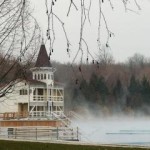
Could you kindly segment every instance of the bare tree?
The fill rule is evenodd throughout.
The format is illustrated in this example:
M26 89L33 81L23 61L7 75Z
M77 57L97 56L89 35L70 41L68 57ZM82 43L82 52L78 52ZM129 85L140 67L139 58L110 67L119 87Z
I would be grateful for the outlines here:
M36 21L32 15L30 10L28 5L30 5L29 0L0 0L0 52L3 57L0 61L0 66L2 66L0 77L0 84L5 80L5 78L13 69L15 67L20 69L19 65L25 63L26 59L29 55L28 51L34 48L36 49L38 45L37 45L39 38L39 27ZM86 55L86 61L88 62L90 57L92 63L98 63L92 55L85 37L84 32L85 27L87 23L90 23L90 11L92 3L94 3L97 1L87 0L83 0L77 1L73 0L69 0L69 5L66 11L66 15L69 17L71 11L74 7L75 10L80 12L80 29L79 44L78 49L72 62L72 66L75 61L76 61L77 57L80 57L80 63L82 66L83 59L83 55ZM66 50L69 56L70 54L70 49L71 43L68 37L65 27L65 23L62 18L58 16L55 10L57 0L45 0L46 12L48 20L47 29L46 34L47 32L47 39L49 40L50 50L49 55L51 55L53 51L53 47L56 39L55 36L54 20L57 20L62 28L66 39ZM104 24L107 34L107 38L105 42L106 47L109 47L109 39L113 36L113 32L109 28L107 23L107 19L103 11L103 3L109 3L111 9L114 9L113 0L98 0L98 11L99 19L97 20L98 26L97 33L97 41L98 49L101 50L101 44L102 46L101 37L101 32L102 28L101 27L102 23ZM16 81L17 75L8 83L8 85L1 89L0 93L0 97L5 95L12 87ZM133 0L120 0L121 3L123 3L125 10L133 10L128 8L128 4ZM7 59L13 60L8 68L4 67L4 60L9 60ZM136 0L134 0L134 5L139 9L141 9ZM79 70L82 74L82 68L80 65ZM21 69L24 73L25 68ZM34 57L29 57L32 59Z
M139 71L144 69L144 67L145 69L148 63L148 58L147 58L140 54L136 53L133 55L134 56L129 57L127 61L127 65L132 73L132 74L136 75L140 72Z
M97 59L99 63L100 64L105 66L113 63L114 61L114 60L109 47L106 47L104 44L100 50L99 50L97 55Z
M27 58L29 55L31 50L35 52L35 50L40 45L37 45L41 42L37 42L40 40L40 29L34 17L32 16L31 11L29 7L30 4L28 0L0 0L0 52L2 57L0 60L0 66L1 70L0 77L0 82L1 84L5 82L5 85L2 86L0 90L0 97L2 97L6 95L6 93L11 92L12 88L16 82L16 78L17 80L19 74L16 73L6 84L5 80L8 75L14 70L18 72L22 70L22 74L24 74L25 68L19 69L22 67L18 67L22 64L24 65L27 60ZM9 65L6 66L5 62L9 62Z
M105 47L109 47L109 39L115 34L109 29L109 25L107 23L107 19L103 10L104 4L105 3L109 3L110 6L112 10L115 8L114 4L114 0L99 0L95 1L89 0L79 0L78 2L74 0L69 0L69 4L70 3L67 10L66 11L66 15L69 17L71 10L75 9L75 10L80 12L80 29L79 46L75 56L72 62L73 64L78 56L80 56L81 60L81 65L83 61L83 55L86 54L87 56L87 62L89 59L89 57L93 59L91 60L94 60L93 56L92 56L87 43L86 38L84 34L84 30L87 23L91 23L90 17L91 7L93 3L97 3L98 5L98 10L95 10L95 12L97 12L99 17L98 18L97 22L98 26L97 33L97 41L98 49L101 50L102 46L102 44L104 44L107 46ZM57 13L57 0L45 0L47 19L48 20L47 29L46 34L47 32L47 39L49 40L50 50L50 54L48 55L51 55L53 51L53 47L56 39L55 36L55 20L57 20L62 28L64 32L66 39L66 49L68 54L70 51L71 42L70 41L67 35L66 28L65 29L66 22L62 20L62 19ZM136 0L121 0L117 2L123 3L125 11L131 11L136 12L129 7L131 6L129 5L134 4L137 9L139 10L141 9L140 6ZM104 24L107 35L106 41L103 43L101 42L101 38L102 34L101 32L102 28L102 24Z
M73 65L76 61L78 57L80 60L79 73L80 71L82 75L82 63L86 61L86 62L90 62L98 65L99 63L93 56L88 44L87 40L85 35L86 25L91 23L90 12L91 14L91 7L94 2L98 5L98 10L95 10L95 11L99 17L98 16L98 20L96 20L97 24L97 46L100 53L103 53L102 45L106 45L107 49L111 45L109 43L110 39L114 34L110 29L106 18L103 9L105 3L108 3L112 11L115 7L114 0L96 0L98 1L92 0L81 0L77 1L73 0L69 0L69 3L68 8L66 11L66 16L68 16L69 18L70 13L75 10L79 12L80 14L80 31L79 42L78 40L79 45L75 55L72 61L72 67L73 69ZM55 20L57 20L62 28L64 32L64 34L66 38L66 51L70 57L70 51L71 43L68 37L66 30L66 23L57 13L57 5L58 1L56 0L45 0L47 19L48 17L47 29L46 34L47 32L47 38L49 42L50 51L49 55L52 55L53 51L54 44L56 39L55 34L56 30L55 29ZM119 2L123 4L125 11L129 11L136 12L129 6L133 4L136 9L141 10L140 6L136 0L121 0L117 2ZM102 31L105 27L105 33L108 35L106 39L103 43L101 38L103 33ZM86 56L86 60L82 60L85 58ZM74 70L74 74L76 75L76 73Z
M133 56L128 58L128 62L127 62L129 65L129 67L134 68L140 67L138 68L142 67L141 68L145 65L143 64L146 64L147 60L142 54L135 53Z

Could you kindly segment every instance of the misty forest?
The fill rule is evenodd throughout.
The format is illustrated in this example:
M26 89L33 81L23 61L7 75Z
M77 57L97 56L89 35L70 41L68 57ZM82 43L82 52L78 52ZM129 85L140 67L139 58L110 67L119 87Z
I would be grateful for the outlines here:
M53 61L51 62L53 66L57 68L55 75L55 81L63 84L65 88L65 101L66 111L71 110L82 114L86 113L90 113L94 115L104 116L119 115L137 116L142 115L149 115L150 113L149 109L150 105L150 60L142 55L140 54L136 54L123 63L115 63L112 56L108 53L106 58L98 63L93 60L93 62L88 64L86 63L81 65L75 64L72 67L69 63L65 64ZM34 60L33 63L28 64L20 64L20 62L13 68L5 78L1 84L7 83L13 79L16 75L16 69L18 73L17 77L24 78L31 78L30 66L34 65ZM14 60L9 60L5 61L5 68L9 68ZM6 71L4 68L0 68L2 73ZM97 55L97 60L103 57L98 55ZM4 59L1 55L1 60ZM19 70L17 69L19 65Z
M58 69L57 73L56 71L57 80L65 83L65 95L66 105L68 109L71 109L81 114L88 113L93 113L93 115L105 116L118 115L138 116L143 115L149 115L150 113L149 109L150 105L150 63L149 59L145 58L140 54L136 54L131 57L124 63L114 63L112 57L108 56L106 60L99 63L95 63L94 61L90 64L85 64L81 66L79 65L74 65L74 68L69 68L69 64L64 64L54 63ZM61 74L63 76L58 76Z

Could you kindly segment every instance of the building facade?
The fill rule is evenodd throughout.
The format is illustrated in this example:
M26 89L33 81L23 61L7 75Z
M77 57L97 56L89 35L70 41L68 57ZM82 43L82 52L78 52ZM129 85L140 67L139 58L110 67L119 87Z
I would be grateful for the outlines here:
M12 91L13 92L7 93L5 97L0 98L0 113L15 113L20 116L30 118L47 119L51 119L59 117L64 117L64 87L61 85L55 82L54 78L54 74L56 70L57 69L53 68L49 60L49 58L47 54L46 49L44 44L42 44L38 55L36 63L34 67L30 69L32 73L32 79L25 80L20 79L16 80L16 84L14 84ZM14 119L17 116L13 115Z

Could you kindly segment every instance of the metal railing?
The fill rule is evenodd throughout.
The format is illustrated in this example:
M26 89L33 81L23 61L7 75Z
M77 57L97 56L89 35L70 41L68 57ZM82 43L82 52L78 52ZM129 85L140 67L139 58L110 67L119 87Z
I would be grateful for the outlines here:
M68 117L74 119L79 120L83 120L84 118L80 115L77 113L73 111L70 111L68 115Z
M76 128L56 127L25 127L21 127L19 128L0 128L0 138L7 139L18 139L35 140L64 140L75 141L79 141L81 136L80 135L78 127Z

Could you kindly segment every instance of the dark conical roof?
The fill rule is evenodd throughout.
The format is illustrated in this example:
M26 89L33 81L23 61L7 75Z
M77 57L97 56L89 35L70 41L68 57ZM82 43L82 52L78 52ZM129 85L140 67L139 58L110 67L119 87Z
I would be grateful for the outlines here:
M40 48L40 49L37 60L35 66L36 67L52 67L50 62L49 59L46 49L44 44L42 44Z

